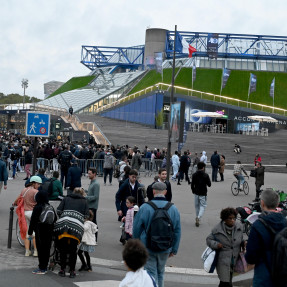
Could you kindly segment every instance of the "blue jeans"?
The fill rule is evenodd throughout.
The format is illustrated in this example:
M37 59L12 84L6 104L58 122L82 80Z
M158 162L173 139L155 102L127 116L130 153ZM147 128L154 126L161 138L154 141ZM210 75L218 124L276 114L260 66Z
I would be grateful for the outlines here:
M240 188L240 184L242 184L246 181L245 180L243 175L236 175L236 177L238 181L238 190Z
M45 165L44 158L38 158L37 163L38 171L40 168L44 168L45 167L44 163Z
M213 182L217 181L218 166L212 166L212 180Z
M155 281L158 285L158 287L163 287L164 285L164 279L165 265L167 260L169 256L169 253L149 253L149 255L145 268L150 275L155 279Z
M206 207L207 205L207 197L205 196L200 196L195 194L194 200L196 213L196 217L200 219L203 215Z
M15 160L13 162L12 168L13 166L13 173L12 177L15 178L16 172L18 162L19 161Z

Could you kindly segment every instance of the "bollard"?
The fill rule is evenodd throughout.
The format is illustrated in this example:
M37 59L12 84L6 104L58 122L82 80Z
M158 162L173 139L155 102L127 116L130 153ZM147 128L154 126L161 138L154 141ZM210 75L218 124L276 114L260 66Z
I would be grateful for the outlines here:
M13 224L14 208L14 206L13 206L11 207L10 208L9 224L8 233L8 239L7 248L11 249L12 238Z

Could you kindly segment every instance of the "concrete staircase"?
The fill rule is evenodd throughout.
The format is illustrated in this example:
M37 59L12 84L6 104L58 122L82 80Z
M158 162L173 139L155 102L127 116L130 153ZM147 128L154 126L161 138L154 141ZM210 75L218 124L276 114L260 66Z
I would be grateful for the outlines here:
M262 163L267 166L265 171L287 172L286 164L287 160L286 148L287 144L287 130L280 130L274 133L269 133L268 137L247 135L192 132L187 132L187 140L182 150L189 149L192 153L197 152L199 155L203 150L207 151L208 161L215 150L220 154L224 154L226 158L227 168L233 168L234 163L239 160L244 164L249 164L248 168L251 169L254 164L254 157L258 152L262 158ZM167 147L167 130L160 130L134 123L101 117L100 115L78 115L81 121L95 121L99 127L107 137L113 145L128 145L132 147L135 145L142 151L146 145L151 149ZM242 149L242 153L238 155L233 152L233 148L235 143L239 144ZM177 148L177 143L172 143L172 154ZM271 168L267 165L273 165Z
M74 130L77 131L82 131L87 132L94 137L97 144L108 145L110 145L110 142L100 129L95 122L91 121L81 121L76 114L71 117L67 116L69 115L65 115L61 117L64 121L70 123Z

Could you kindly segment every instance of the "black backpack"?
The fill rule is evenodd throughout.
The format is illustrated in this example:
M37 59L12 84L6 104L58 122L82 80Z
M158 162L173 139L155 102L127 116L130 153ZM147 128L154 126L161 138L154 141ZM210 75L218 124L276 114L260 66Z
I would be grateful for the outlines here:
M67 152L63 152L60 156L60 163L62 168L66 168L70 167L71 163L71 154Z
M51 224L53 224L55 220L55 212L53 206L48 204L45 204L39 217L39 219L40 223Z
M277 232L261 218L259 218L260 222L264 224L264 225L271 233L274 237L272 249L271 266L271 277L272 281L276 287L286 287L287 285L287 227L283 228L280 232Z
M149 229L147 233L147 248L155 252L165 251L169 249L172 245L174 238L174 231L173 224L169 215L167 211L173 204L168 202L164 208L159 208L151 201L146 203L155 209L151 223Z
M49 179L42 184L42 191L43 191L48 193L48 197L50 197L52 195L53 191L53 182L57 179L51 178Z

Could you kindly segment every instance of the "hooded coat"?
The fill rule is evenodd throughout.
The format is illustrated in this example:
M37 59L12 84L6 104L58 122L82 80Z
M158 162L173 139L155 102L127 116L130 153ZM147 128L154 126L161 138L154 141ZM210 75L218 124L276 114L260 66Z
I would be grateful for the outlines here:
M235 224L232 236L232 241L227 235L225 229L225 224L222 220L220 223L215 226L212 230L211 234L206 238L206 242L209 247L215 250L220 250L217 264L216 268L220 281L225 282L230 282L230 277L231 265L232 261L234 266L235 265L239 255L240 251L240 247L243 241L243 229L241 223L235 221ZM223 249L218 249L218 245L219 241L223 246Z
M205 163L206 165L207 163L207 158L205 150L204 152L203 150L202 155L200 159L200 161Z
M247 263L251 264L255 264L253 283L253 287L275 287L271 280L271 276L269 271L271 267L272 248L273 242L273 237L271 233L267 229L261 221L257 220L252 226L249 237L245 256ZM287 222L285 217L281 213L271 212L263 212L259 217L265 220L266 223L271 226L276 232L280 232L283 228L287 226Z

